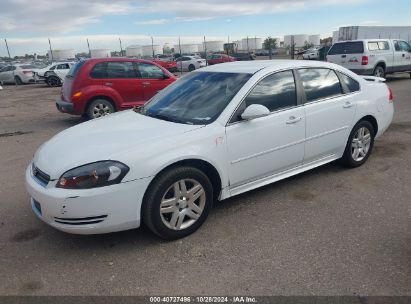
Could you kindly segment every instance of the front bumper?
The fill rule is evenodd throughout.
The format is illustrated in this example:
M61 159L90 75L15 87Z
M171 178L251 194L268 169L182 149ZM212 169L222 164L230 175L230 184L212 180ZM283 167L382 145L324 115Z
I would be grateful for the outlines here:
M67 113L74 114L74 108L73 103L61 100L62 99L58 99L56 102L56 106L59 111L63 113Z
M42 221L59 230L70 233L77 234L97 234L113 232L136 228L140 226L140 212L143 196L152 178L145 178L110 186L98 188L81 190L61 189L55 187L56 181L51 181L45 186L38 182L32 174L31 164L26 171L26 187L31 197L30 202L34 212Z

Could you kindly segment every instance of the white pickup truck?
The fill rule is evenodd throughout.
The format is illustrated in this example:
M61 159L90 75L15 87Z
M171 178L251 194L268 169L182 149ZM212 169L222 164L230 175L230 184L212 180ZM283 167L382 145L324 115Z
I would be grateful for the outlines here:
M383 77L387 74L398 72L409 72L411 77L411 47L406 41L394 39L363 39L365 40L345 41L336 43L332 46L327 55L327 61L338 64L360 75L371 75L379 77Z

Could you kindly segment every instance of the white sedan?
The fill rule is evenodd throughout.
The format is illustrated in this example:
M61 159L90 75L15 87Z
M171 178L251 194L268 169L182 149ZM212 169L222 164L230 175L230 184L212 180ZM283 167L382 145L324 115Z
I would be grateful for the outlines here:
M183 56L176 59L177 65L177 69L180 71L190 71L190 72L206 66L206 60L198 56L184 56L183 54Z
M87 234L105 233L135 228L143 222L155 233L163 238L174 239L186 236L198 229L207 217L215 200L222 200L339 159L349 167L361 166L370 156L376 138L382 135L392 121L394 110L391 91L381 78L371 77L363 78L338 65L319 62L276 60L268 61L226 63L208 67L186 75L159 93L142 108L117 113L72 127L53 137L39 148L26 172L26 183L34 213L43 221L56 228L70 233Z
M303 56L303 59L310 60L318 60L319 58L319 48L310 48L312 49L308 49L302 56Z

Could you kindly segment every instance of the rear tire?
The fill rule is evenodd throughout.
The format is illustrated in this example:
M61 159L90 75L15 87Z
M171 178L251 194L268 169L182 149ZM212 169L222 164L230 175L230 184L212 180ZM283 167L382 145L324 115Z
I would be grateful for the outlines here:
M14 79L15 79L15 83L18 85L22 85L23 83L20 77L19 76L15 76Z
M112 103L106 99L101 98L93 100L89 105L88 105L86 113L88 119L93 119L108 115L115 112L115 109Z
M379 65L378 64L374 70L373 75L373 76L378 77L384 78L385 76L385 70L383 66Z
M189 72L194 71L195 70L195 66L191 64L190 64L188 68Z
M373 125L369 121L363 120L356 124L352 130L348 139L344 153L342 159L343 164L349 167L355 168L360 166L366 162L372 151L374 144L375 135L375 131Z
M197 230L203 223L206 219L212 207L213 201L213 190L211 182L205 174L198 169L191 167L178 167L165 172L157 177L149 187L144 198L142 209L142 218L144 222L151 231L164 239L171 240L182 238L191 234Z

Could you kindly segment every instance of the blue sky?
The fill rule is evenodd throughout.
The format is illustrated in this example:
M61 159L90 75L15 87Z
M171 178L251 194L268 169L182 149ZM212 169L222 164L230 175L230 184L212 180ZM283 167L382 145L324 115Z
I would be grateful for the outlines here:
M340 26L355 25L411 25L411 12L409 0L384 1L380 0L208 0L197 1L193 0L95 0L91 1L77 0L38 0L34 1L20 0L2 0L0 12L0 35L7 38L12 55L19 55L35 52L41 54L45 53L48 47L47 37L51 39L54 48L73 48L77 51L86 51L85 37L89 38L92 48L103 48L118 49L118 37L122 38L124 47L130 44L148 44L153 35L156 43L176 43L180 35L183 43L192 43L201 42L203 34L210 40L218 39L233 40L250 36L265 37L269 36L280 37L286 34L319 34L324 37L329 35ZM0 42L0 56L6 56L4 44Z

